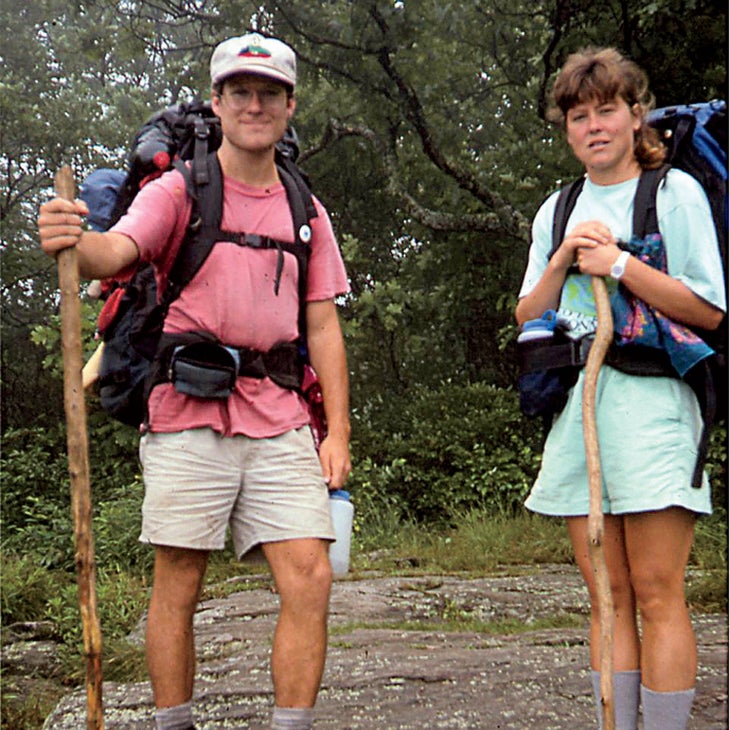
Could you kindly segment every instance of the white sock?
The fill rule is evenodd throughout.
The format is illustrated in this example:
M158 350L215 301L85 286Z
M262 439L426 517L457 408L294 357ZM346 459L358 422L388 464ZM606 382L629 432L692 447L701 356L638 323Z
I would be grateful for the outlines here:
M615 730L638 730L638 713L640 697L640 670L614 672L614 704ZM602 728L602 709L600 683L600 672L592 670L591 676L596 704L599 730Z
M193 727L192 706L192 700L183 704L171 707L157 709L155 712L155 720L156 730L188 730Z
M694 688L682 691L666 692L655 692L641 685L641 699L645 730L686 730L695 694Z
M271 727L272 730L311 730L313 723L314 712L312 708L289 708L275 707L273 713Z

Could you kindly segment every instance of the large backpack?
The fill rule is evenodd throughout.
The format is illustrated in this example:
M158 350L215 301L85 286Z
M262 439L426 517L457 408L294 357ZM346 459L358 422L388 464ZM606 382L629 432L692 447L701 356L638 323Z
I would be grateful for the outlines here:
M166 342L162 332L165 317L170 306L198 271L217 241L228 240L246 246L277 249L279 258L276 287L283 262L283 251L291 252L297 259L299 290L299 340L294 354L288 347L268 353L236 352L232 382L238 373L260 377L268 375L282 386L302 390L303 369L307 366L305 302L311 219L317 215L307 179L297 166L298 142L295 133L291 128L277 146L276 163L280 178L285 188L294 223L294 243L220 229L223 198L223 179L215 152L221 141L220 123L207 103L194 102L168 108L152 116L135 136L128 161L128 170L118 192L114 209L109 216L109 227L122 216L142 186L173 166L183 174L192 203L192 212L180 250L170 271L164 291L158 294L152 265L142 262L127 278L103 281L105 303L99 316L98 333L104 343L99 370L98 389L102 409L121 422L138 427L146 421L146 403L151 387L165 378L169 363L161 360L163 345L169 348L182 342ZM309 372L307 399L320 397L317 380Z
M642 239L649 234L658 232L656 209L656 193L671 166L681 169L695 177L704 188L712 211L724 273L727 267L728 221L728 135L726 102L719 99L711 102L662 108L652 111L648 118L649 124L658 130L668 150L665 164L657 169L643 171L635 193L632 235ZM710 429L713 424L728 419L728 324L726 316L717 330L709 331L692 328L715 351L715 355L703 361L689 372L685 378L697 395L703 414L704 426L693 483L698 486L709 445ZM553 223L551 256L557 249L563 240L567 223L584 183L584 176L561 190L557 203Z

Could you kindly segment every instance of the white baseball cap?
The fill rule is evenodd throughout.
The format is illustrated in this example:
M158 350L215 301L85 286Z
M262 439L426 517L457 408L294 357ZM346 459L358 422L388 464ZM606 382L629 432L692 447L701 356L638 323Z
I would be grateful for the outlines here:
M213 52L210 64L211 82L217 84L227 77L239 73L249 73L274 79L294 87L296 83L296 59L294 51L280 40L265 37L255 32L238 37L230 38L220 43Z

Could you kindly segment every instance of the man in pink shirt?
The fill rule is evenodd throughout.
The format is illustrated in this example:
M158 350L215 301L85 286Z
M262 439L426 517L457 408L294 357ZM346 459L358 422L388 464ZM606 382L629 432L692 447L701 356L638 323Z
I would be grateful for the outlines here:
M157 730L185 730L193 727L192 702L195 663L193 621L210 550L223 548L228 527L239 558L260 546L268 561L282 602L270 660L275 693L272 728L310 728L326 654L327 616L331 578L327 546L334 537L327 491L342 486L350 470L347 362L334 297L349 290L345 270L326 211L315 198L317 217L312 219L306 290L306 333L309 358L320 379L329 431L316 454L307 409L299 391L279 386L271 378L239 375L228 399L195 398L167 381L154 386L148 402L148 420L140 445L145 485L141 539L155 546L155 568L146 639L148 665L154 693ZM282 138L295 108L296 61L293 50L277 39L251 34L221 42L211 57L212 107L221 122L223 139L217 154L224 180L222 229L294 241L292 215L274 160L275 144ZM277 251L221 240L168 312L163 331L170 336L203 331L228 347L268 351L299 336L298 262L291 253ZM75 244L83 277L109 278L140 260L153 262L158 282L163 286L184 236L192 207L181 172L173 171L144 186L126 214L108 233L81 231L82 217L88 213L85 203L55 199L40 207L39 232L43 249L50 255Z

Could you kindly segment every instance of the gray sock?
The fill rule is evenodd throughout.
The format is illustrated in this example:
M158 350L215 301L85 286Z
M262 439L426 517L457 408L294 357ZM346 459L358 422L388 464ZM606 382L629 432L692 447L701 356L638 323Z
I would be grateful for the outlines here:
M640 670L614 672L614 702L615 730L638 730L638 712L640 696ZM600 685L600 672L592 670L591 675L595 700L596 704L599 730L602 727L602 709Z
M189 701L183 704L171 707L157 709L155 712L155 720L156 730L188 730L193 727L192 706L192 702Z
M271 727L272 730L311 730L313 723L314 712L312 708L289 708L275 707L273 713Z
M641 685L641 699L645 730L686 730L695 694L694 688L682 691L666 692L656 692Z

